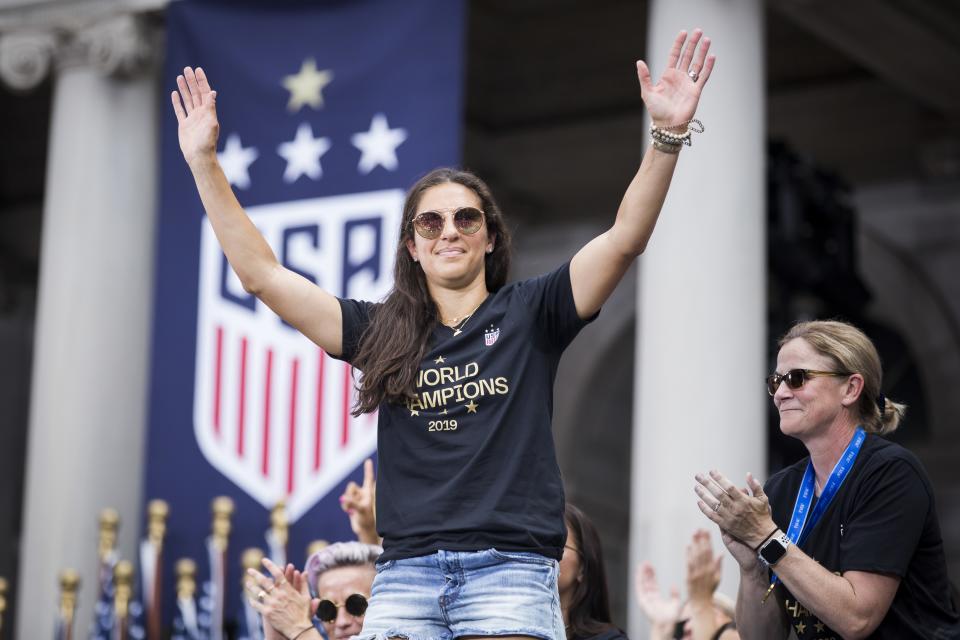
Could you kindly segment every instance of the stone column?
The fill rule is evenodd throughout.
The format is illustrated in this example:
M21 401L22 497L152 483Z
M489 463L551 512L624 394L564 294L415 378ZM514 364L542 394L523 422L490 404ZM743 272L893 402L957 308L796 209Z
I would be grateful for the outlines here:
M153 279L158 123L157 33L138 15L129 13L95 17L72 26L5 34L0 42L3 81L22 90L41 81L49 68L55 74L47 169L28 445L18 603L18 639L52 636L59 570L69 566L78 570L83 580L75 633L85 633L96 597L97 515L104 506L116 507L124 518L118 547L123 557L132 559L142 519L141 503Z
M652 242L640 263L631 504L631 570L644 559L653 561L664 589L677 584L685 598L685 548L695 527L711 530L715 549L724 552L716 527L699 512L693 488L695 472L717 468L742 485L747 471L765 476L765 393L763 382L766 366L765 306L765 157L763 4L757 0L675 2L667 0L649 2L647 60L655 77L661 73L672 41L679 30L700 27L711 37L717 62L697 115L707 130L682 151L678 169ZM739 574L731 557L725 559L721 590L734 597ZM630 637L645 638L648 628L637 608L631 606Z

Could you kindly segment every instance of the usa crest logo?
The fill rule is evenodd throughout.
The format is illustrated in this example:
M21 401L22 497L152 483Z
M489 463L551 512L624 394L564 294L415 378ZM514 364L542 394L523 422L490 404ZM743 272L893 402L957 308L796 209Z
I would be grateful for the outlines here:
M485 330L484 336L485 344L487 347L491 346L498 340L500 333L499 327L495 329L491 327L491 328Z
M207 218L202 221L193 425L201 452L211 465L269 510L281 499L285 500L293 523L376 449L376 414L369 414L354 418L349 414L355 399L352 367L334 359L277 316L261 302L244 291L221 250ZM392 282L392 258L405 194L398 189L254 206L247 211L283 265L337 296L380 301L388 292Z

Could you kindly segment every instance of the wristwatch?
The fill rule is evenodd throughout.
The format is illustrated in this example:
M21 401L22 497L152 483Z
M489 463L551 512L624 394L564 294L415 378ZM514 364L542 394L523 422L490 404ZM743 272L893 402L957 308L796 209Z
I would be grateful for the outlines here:
M774 565L786 554L787 548L791 543L789 537L784 532L774 536L761 547L758 552L758 559L768 567Z

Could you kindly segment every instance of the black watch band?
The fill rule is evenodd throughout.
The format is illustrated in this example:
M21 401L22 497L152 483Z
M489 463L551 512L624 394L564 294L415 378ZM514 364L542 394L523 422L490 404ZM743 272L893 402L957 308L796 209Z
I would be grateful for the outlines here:
M773 566L786 554L787 548L791 543L789 537L784 533L780 533L772 537L765 543L761 546L757 554L760 561L764 563L767 567Z

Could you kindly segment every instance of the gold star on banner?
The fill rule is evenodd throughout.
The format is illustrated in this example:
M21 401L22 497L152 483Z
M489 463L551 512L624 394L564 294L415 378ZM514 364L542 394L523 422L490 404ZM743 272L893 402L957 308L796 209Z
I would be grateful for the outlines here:
M410 409L410 417L419 416L419 411L414 409Z
M821 622L816 622L815 625L814 624L817 633L822 633L825 629L825 625Z
M441 414L442 415L447 415L448 412L446 408L445 407Z
M472 400L467 404L465 406L467 409L468 414L469 413L476 413L476 412L478 405Z
M798 635L803 634L805 630L806 626L804 623L800 622L795 627Z
M305 104L317 110L324 105L322 90L333 80L333 73L329 70L317 70L315 61L310 57L304 61L298 73L284 77L283 85L290 93L290 98L288 104L288 110L292 112L299 111Z
M445 362L445 361L442 355L438 357L438 358L434 360L435 364L441 364Z

